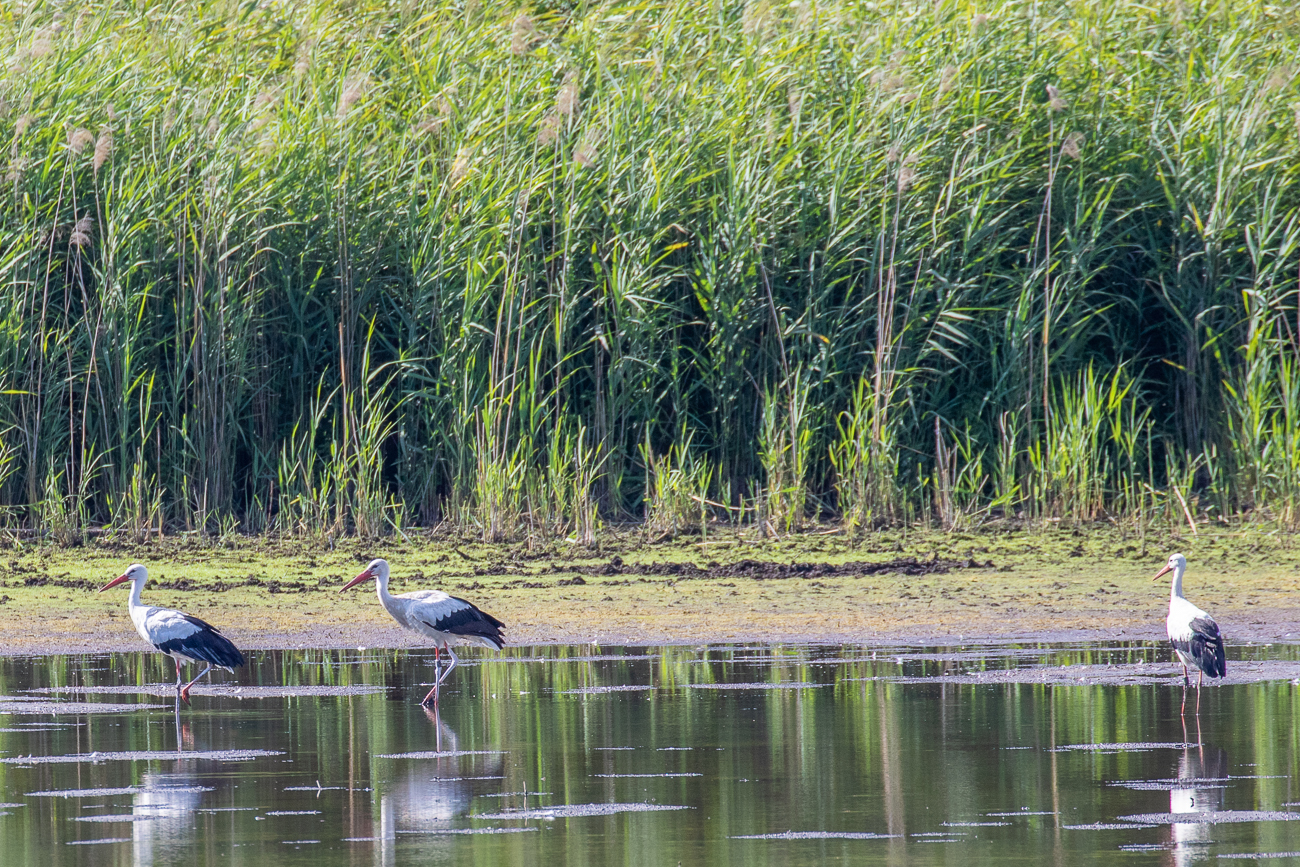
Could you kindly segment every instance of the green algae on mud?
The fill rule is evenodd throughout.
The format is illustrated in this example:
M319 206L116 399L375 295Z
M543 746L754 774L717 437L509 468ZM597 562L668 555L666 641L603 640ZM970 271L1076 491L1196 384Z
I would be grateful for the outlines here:
M1293 594L1300 558L1290 536L1253 528L1138 538L1101 525L1039 530L993 526L965 534L895 529L872 533L855 545L832 531L765 541L735 530L651 545L637 529L607 531L593 550L574 545L491 545L432 536L372 541L180 536L135 545L109 540L77 548L17 544L0 561L0 654L132 649L140 642L127 618L124 594L94 592L136 560L152 569L145 600L186 610L213 621L244 648L380 646L416 644L393 623L368 591L338 592L373 556L384 556L394 564L393 592L436 587L469 599L505 621L511 644L564 643L638 644L752 640L849 642L1098 637L1161 638L1167 585L1149 580L1172 550L1182 550L1190 560L1187 596L1215 614L1230 640L1294 640L1300 637Z

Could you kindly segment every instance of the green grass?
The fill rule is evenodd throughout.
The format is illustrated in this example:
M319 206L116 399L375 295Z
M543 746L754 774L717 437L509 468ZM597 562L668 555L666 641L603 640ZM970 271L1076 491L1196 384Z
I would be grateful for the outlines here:
M602 520L650 516L656 527L688 528L726 519L782 536L810 520L843 517L848 528L921 520L959 529L1001 514L1036 520L1113 518L1137 528L1245 519L1300 525L1299 222L1299 16L1283 6L1224 2L579 3L548 8L489 3L183 2L10 6L0 22L7 171L0 192L0 493L9 524L73 542L98 525L138 537L160 528L371 536L444 521L486 539L570 537L592 545Z

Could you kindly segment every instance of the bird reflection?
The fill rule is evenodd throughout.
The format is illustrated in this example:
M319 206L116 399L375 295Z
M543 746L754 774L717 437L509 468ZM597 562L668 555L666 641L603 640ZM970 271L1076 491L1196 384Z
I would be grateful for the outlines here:
M1185 747L1179 761L1177 779L1170 792L1170 814L1178 814L1215 812L1223 808L1228 772L1227 754L1224 748L1204 745L1201 735L1199 718L1195 718L1197 737L1194 746L1188 739L1185 719L1183 725ZM1176 867L1184 867L1205 856L1205 846L1210 843L1213 825L1208 823L1186 824L1171 824L1172 864Z
M433 725L434 745L437 752L450 755L406 761L400 771L403 775L387 784L380 796L380 809L375 835L378 840L379 863L387 865L396 864L395 846L398 835L438 832L449 828L455 818L468 812L475 793L475 781L466 777L500 777L503 760L502 756L473 756L473 764L465 757L455 755L460 749L458 735L442 720L436 707L424 706L423 711Z
M140 781L141 790L133 796L132 813L137 819L132 823L133 863L139 865L151 865L159 863L179 848L192 844L196 833L194 814L205 794L212 791L212 782L219 782L222 777L204 779L203 765L210 764L187 756L195 749L195 739L189 719L181 716L181 699L177 696L173 711L173 719L177 756L169 773L145 772Z
M178 753L193 749L194 744L193 735L188 722L183 722L181 715L181 701L179 695L175 698L174 713L174 721L176 736L176 748Z
M181 769L174 773L145 772L141 780L142 790L133 796L132 814L137 819L132 822L133 862L138 865L151 865L159 863L166 855L191 843L195 830L193 814L199 805L203 790L195 781L194 769ZM177 762L181 765L191 762Z

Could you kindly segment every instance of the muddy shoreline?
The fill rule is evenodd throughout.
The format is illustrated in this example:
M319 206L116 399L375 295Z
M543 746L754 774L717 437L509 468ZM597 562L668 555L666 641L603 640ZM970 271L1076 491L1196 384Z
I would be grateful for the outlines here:
M854 542L821 533L770 542L737 534L654 543L633 532L608 534L594 550L558 543L541 549L429 537L378 542L179 538L136 545L106 542L87 547L19 546L0 554L0 655L140 650L142 645L127 616L125 591L95 592L135 560L150 566L145 602L184 610L214 623L245 649L415 647L420 640L396 627L368 588L338 592L375 555L393 563L393 593L436 587L467 599L505 621L510 645L569 644L626 645L711 644L740 642L934 646L1163 639L1169 585L1150 581L1171 550L1184 551L1190 562L1185 593L1217 618L1229 644L1300 642L1300 555L1289 536L1258 532L1133 537L1106 526L1045 531L993 528L974 533L880 532Z

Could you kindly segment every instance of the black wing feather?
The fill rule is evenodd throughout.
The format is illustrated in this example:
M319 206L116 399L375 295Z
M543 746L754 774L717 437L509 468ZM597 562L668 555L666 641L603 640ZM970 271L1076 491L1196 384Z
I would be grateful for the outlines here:
M157 645L158 649L165 653L178 653L186 657L228 669L239 668L247 662L241 651L215 627L200 618L187 614L181 613L182 618L197 627L198 631L184 638L172 639Z
M1226 675L1226 656L1222 637L1215 621L1207 616L1191 620L1192 635L1189 644L1188 651L1199 669L1212 678L1222 677Z
M484 612L465 600L450 596L453 601L460 602L462 606L431 623L424 621L426 625L438 631L459 636L483 638L495 643L499 650L507 642L500 631L504 627L504 623L491 615Z

